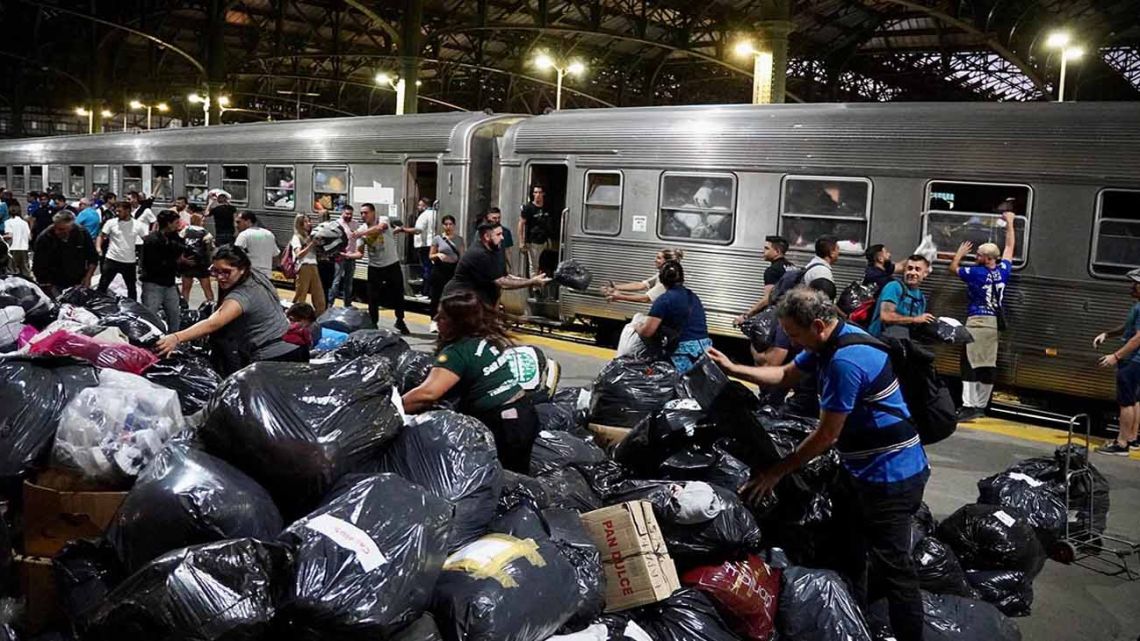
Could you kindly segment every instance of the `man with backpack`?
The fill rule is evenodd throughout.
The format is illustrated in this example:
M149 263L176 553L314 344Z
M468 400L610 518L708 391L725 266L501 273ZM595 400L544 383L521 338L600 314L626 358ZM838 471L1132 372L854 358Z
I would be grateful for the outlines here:
M920 286L930 271L930 265L925 257L917 254L909 257L904 264L904 278L890 280L880 291L868 329L871 335L877 337L889 335L901 338L908 338L910 334L910 326L935 322L936 318L926 311L928 305Z
M765 386L791 387L806 373L815 372L820 380L820 425L790 455L767 469L755 470L742 491L746 500L757 502L776 487L780 480L835 445L843 464L838 492L834 499L838 531L845 531L842 570L854 589L855 596L864 608L879 597L887 598L891 627L898 641L920 641L923 636L923 611L917 576L910 550L911 519L920 506L930 470L920 437L895 374L887 347L857 327L840 319L832 301L822 292L800 286L785 296L778 306L778 320L792 341L805 349L791 363L778 367L756 367L736 365L716 349L708 349L709 356L728 373ZM868 571L874 573L879 594L868 594Z

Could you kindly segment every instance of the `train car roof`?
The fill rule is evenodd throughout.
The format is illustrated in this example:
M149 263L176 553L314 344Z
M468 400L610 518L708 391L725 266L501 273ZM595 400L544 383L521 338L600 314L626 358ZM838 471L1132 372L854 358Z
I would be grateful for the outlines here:
M579 166L727 168L855 174L974 174L1019 177L1055 176L1133 182L1140 173L1140 103L896 103L812 104L656 107L561 111L527 119L511 127L503 160L518 161L523 155L575 155Z
M495 121L511 121L519 116L489 114L484 112L450 112L399 116L377 116L254 123L200 127L188 127L137 132L66 136L0 141L0 163L18 163L189 162L250 161L341 162L406 155L464 154L470 131L482 124Z

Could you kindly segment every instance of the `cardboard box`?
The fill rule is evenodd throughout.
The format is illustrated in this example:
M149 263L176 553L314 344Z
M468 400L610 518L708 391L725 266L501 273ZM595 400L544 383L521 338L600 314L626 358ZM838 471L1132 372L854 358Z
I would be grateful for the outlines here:
M588 423L588 430L596 436L595 440L599 446L606 448L614 446L621 442L630 432L633 428L628 428L609 426L593 423Z
M99 537L103 534L126 496L126 491L94 491L89 484L70 474L49 470L37 476L34 481L26 480L23 488L24 506L24 553L30 556L45 557L54 557L67 542L75 539Z
M602 554L607 583L606 598L606 612L613 612L633 608L663 600L680 587L678 576L649 501L633 501L607 507L581 515L581 520Z
M58 604L57 591L52 569L52 559L35 557L16 557L16 563L20 579L21 591L26 600L25 623L28 633L37 634L51 625L55 625L65 620Z

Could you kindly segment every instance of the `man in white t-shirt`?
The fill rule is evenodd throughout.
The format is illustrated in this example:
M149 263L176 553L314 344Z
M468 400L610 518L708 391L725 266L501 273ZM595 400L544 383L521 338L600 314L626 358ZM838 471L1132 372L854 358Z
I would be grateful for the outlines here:
M274 236L272 232L257 225L257 218L254 212L246 210L239 213L236 217L236 225L239 232L233 244L246 251L253 267L267 277L271 276L273 260L280 252Z
M430 291L430 285L432 266L430 258L430 248L435 234L436 226L437 211L427 198L420 198L417 204L418 215L413 228L405 230L413 235L413 245L421 263L422 286L421 290L424 295L428 295Z
M96 243L96 252L105 254L97 290L101 293L106 292L116 275L122 275L130 300L136 300L137 247L147 232L145 225L133 217L130 203L118 203L116 207L116 217L107 221L103 226Z
M142 195L135 191L131 191L128 195L131 211L131 216L143 226L144 232L139 236L137 244L142 244L142 237L151 231L156 221L156 217L152 210L143 203Z
M16 212L10 216L6 222L4 232L4 239L9 243L10 263L11 269L16 273L31 278L28 256L30 243L30 227L20 214Z

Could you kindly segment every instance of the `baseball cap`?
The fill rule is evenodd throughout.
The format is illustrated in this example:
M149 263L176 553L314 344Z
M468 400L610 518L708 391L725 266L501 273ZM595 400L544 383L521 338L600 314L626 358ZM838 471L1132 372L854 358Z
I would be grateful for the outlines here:
M1132 281L1140 284L1140 268L1139 268L1128 271L1125 275Z

